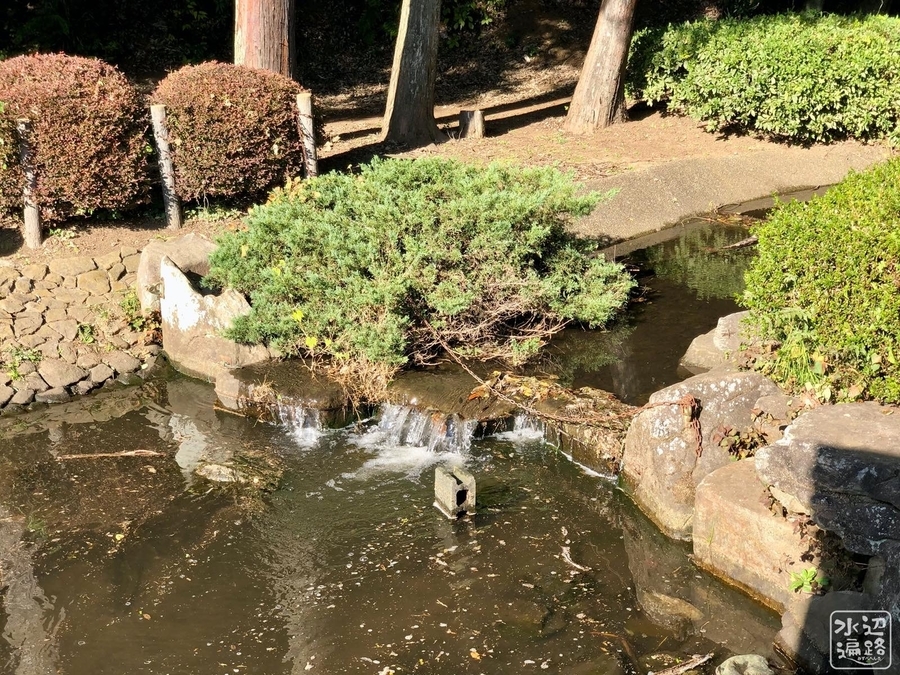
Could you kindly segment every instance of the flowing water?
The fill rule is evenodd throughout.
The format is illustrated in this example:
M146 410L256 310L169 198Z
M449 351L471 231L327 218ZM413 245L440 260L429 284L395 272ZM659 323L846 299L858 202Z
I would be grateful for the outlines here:
M313 411L283 409L277 425L258 423L217 410L211 386L185 378L171 377L0 421L0 674L28 675L60 672L68 675L281 673L629 673L663 669L677 656L696 653L768 653L778 617L693 567L686 548L661 536L606 479L581 470L544 442L541 425L521 416L505 431L479 439L474 424L391 405L345 429L325 429ZM631 399L676 377L677 366L667 354L685 340L663 337L664 330L694 335L712 326L721 306L685 281L659 276L638 316L616 336L583 333L586 355L571 348L577 336L568 334L548 366L575 384L612 382ZM462 464L477 478L478 510L473 517L448 521L433 505L434 467ZM257 484L213 483L195 475L198 466L230 463ZM661 342L655 355L644 353L654 336ZM137 456L106 457L102 454L137 450Z

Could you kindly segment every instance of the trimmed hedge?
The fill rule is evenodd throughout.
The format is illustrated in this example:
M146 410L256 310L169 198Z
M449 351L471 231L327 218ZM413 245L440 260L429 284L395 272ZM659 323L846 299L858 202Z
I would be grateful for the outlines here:
M751 310L751 317L765 339L777 341L777 350L761 360L761 367L790 388L814 387L824 399L850 400L862 397L893 403L900 403L900 157L861 173L853 174L822 196L807 203L781 204L767 221L753 228L759 239L759 253L747 274L743 304Z
M176 174L176 191L183 200L191 201L212 198L251 198L263 195L271 188L300 173L302 169L302 147L299 134L296 95L304 89L290 79L272 72L224 63L211 62L183 68L167 76L159 85L152 97L154 103L166 104L167 122Z
M576 239L564 229L569 217L589 212L601 195L576 196L577 187L568 176L550 168L521 169L494 164L484 168L440 158L374 161L358 175L331 173L311 180L297 181L274 192L268 204L250 210L246 230L224 235L211 258L210 284L235 288L251 297L252 314L237 320L229 335L240 342L273 344L285 353L330 357L354 372L363 373L367 364L379 364L388 372L409 362L428 362L446 344L475 357L502 356L518 362L534 354L546 338L570 319L596 326L604 325L627 300L634 283L622 266L591 255L597 244Z
M45 221L60 221L72 216L87 215L98 209L124 209L147 200L148 192L146 122L139 94L118 70L100 60L55 54L18 57L0 62L0 101L6 103L0 117L7 129L18 117L31 119L38 183L36 198ZM17 161L0 167L0 210L17 211L22 208L22 176Z
M642 31L634 37L629 66L628 87L631 95L653 103L667 99L669 108L705 122L710 130L737 128L754 130L797 141L826 141L847 136L863 139L888 137L895 143L900 142L900 19L881 15L858 17L805 13L695 22Z

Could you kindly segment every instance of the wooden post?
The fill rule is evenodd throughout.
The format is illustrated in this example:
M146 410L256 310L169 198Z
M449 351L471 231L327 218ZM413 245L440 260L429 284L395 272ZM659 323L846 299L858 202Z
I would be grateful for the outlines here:
M39 209L35 201L35 196L37 189L37 175L34 163L34 156L31 141L31 133L32 129L30 121L26 119L18 119L17 124L20 149L20 160L24 177L23 193L24 211L23 237L26 246L31 249L39 248L42 243L42 236Z
M318 176L317 154L312 105L312 95L308 92L302 92L296 95L296 103L298 110L299 127L303 149L304 166L308 178Z
M483 138L485 135L485 122L483 110L476 110L472 111L466 110L461 110L459 116L459 138Z
M166 125L166 114L164 104L151 105L151 117L154 136L157 148L167 226L170 229L180 229L182 225L182 218L180 201L175 191L175 175L168 138L168 133Z

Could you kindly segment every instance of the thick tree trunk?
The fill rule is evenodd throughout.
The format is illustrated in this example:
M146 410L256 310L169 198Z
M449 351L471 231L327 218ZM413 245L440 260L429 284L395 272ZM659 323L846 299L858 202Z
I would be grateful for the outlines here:
M636 0L603 0L597 24L565 123L565 130L574 133L587 133L624 120L624 76L633 29Z
M382 128L382 140L409 146L419 146L443 140L444 136L438 129L434 116L434 88L436 76L440 13L440 0L403 0L386 110Z
M241 65L270 70L292 78L296 70L296 52L293 37L295 0L235 0L234 63Z

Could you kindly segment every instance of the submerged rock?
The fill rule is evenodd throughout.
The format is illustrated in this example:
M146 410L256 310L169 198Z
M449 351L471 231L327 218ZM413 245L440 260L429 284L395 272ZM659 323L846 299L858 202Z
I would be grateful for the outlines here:
M767 659L763 656L752 654L747 655L740 655L732 657L723 662L716 668L715 675L774 675L774 671L769 666Z

